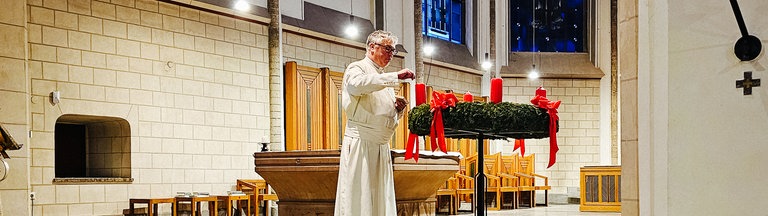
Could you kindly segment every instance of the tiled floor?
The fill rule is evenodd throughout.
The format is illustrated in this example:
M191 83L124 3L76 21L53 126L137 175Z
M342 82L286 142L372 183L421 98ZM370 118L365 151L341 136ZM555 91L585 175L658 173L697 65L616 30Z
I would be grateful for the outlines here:
M487 212L489 216L620 216L620 213L613 213L591 212L579 212L579 205L554 205L550 204L547 208L542 206L533 208L525 208L512 210L492 211ZM468 212L459 212L459 215L464 216L470 216L475 214Z

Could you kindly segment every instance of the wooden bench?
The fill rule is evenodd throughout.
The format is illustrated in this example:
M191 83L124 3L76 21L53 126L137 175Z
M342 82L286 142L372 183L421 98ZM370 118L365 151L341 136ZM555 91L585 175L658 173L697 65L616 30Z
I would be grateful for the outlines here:
M236 215L241 215L243 211L248 215L250 215L250 207L249 207L251 200L251 195L241 194L239 195L229 195L217 196L218 202L222 202L222 207L226 208L226 216L232 216L233 204L232 206L233 200L236 204L236 209L239 213Z
M268 185L265 180L261 179L238 179L236 185L236 189L245 193L251 196L251 206L255 215L259 215L259 206L262 201L277 201L278 199L277 194L270 194L269 191ZM267 202L265 205L265 215L267 215L271 212L269 203Z
M202 202L207 202L209 210L209 215L213 216L217 215L217 204L218 198L215 196L205 196L201 197L176 197L174 206L179 206L179 203L186 202L190 203L192 212L191 216L201 215L201 211L200 207ZM174 211L174 215L177 215L178 209Z
M458 184L456 177L450 177L441 188L437 190L436 195L436 213L440 213L440 210L445 206L444 202L444 198L448 197L448 205L447 203L448 210L448 214L452 215L456 215L457 213L456 200L457 196L456 191Z
M148 216L152 216L158 214L158 204L164 203L168 203L172 205L171 212L173 216L176 216L176 212L177 206L174 198L150 198L146 199L129 199L129 211L130 215L134 215L138 213L135 208L135 204L147 204L147 208L146 212Z

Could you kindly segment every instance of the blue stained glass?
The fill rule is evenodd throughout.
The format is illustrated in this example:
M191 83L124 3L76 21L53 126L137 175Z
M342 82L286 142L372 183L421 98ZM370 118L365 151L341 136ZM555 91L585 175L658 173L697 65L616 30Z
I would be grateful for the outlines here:
M525 0L521 1L510 1L510 23L521 23L510 28L510 32L512 40L510 44L510 50L517 52L529 52L533 51L548 52L585 52L584 42L586 37L586 33L584 29L577 26L586 26L585 3L583 0ZM536 7L535 14L535 21L533 18L534 6ZM534 36L534 25L535 27L535 45L533 44Z
M428 36L448 41L459 44L463 44L463 37L465 29L464 20L464 0L422 0L422 6L423 24L422 33Z

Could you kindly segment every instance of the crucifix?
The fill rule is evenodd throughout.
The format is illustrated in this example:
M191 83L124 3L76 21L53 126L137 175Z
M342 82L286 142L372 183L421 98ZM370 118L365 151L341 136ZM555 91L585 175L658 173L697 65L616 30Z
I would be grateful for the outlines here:
M736 87L739 88L743 88L743 95L751 95L752 93L752 87L759 87L760 85L760 79L752 79L752 73L753 72L749 71L748 72L744 72L744 79L742 80L737 80L736 83Z

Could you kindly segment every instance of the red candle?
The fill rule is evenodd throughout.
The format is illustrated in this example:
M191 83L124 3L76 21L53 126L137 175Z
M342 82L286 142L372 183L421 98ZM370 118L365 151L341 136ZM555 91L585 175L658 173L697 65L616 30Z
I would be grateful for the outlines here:
M491 81L490 95L490 99L492 103L500 103L502 99L502 79L500 78L492 78Z
M463 101L468 102L473 102L473 96L470 92L466 92L463 97Z
M538 87L535 93L536 96L541 96L546 98L546 89L545 89L541 86L539 87Z
M415 92L416 104L417 106L422 104L426 103L426 91L425 84L423 83L416 83L415 88Z

